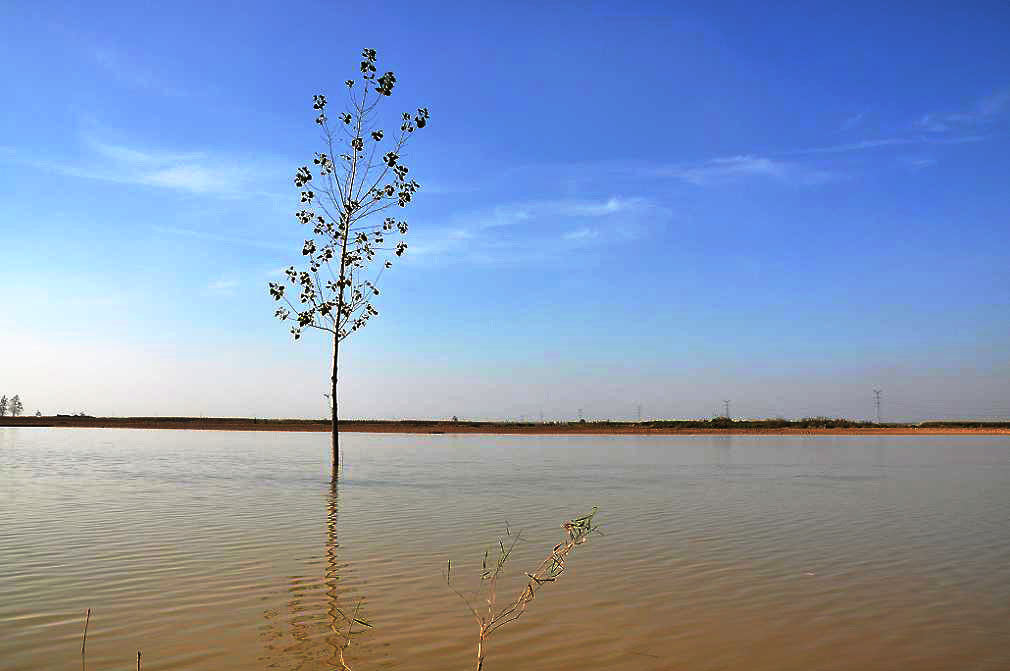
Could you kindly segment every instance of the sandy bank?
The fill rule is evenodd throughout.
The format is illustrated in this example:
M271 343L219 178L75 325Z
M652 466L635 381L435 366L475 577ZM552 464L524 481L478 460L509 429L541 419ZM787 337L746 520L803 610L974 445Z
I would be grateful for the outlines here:
M838 434L862 435L879 434L894 435L955 434L1010 435L1010 425L1000 423L987 426L983 423L967 423L963 426L934 426L900 425L825 428L772 427L706 427L704 422L698 422L699 426L660 426L627 422L599 422L551 424L521 423L426 421L366 421L344 420L340 425L341 432L425 434L512 434L535 435L721 435L732 434L805 435ZM70 416L0 418L0 426L38 427L166 429L187 430L262 431L292 431L325 432L330 428L326 421L282 419L164 417L74 417Z

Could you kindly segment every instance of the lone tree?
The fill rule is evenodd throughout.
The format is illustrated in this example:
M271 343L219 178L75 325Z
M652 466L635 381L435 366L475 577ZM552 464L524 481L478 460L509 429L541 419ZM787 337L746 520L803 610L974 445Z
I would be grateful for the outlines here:
M4 396L0 396L0 417L6 416L8 409L8 401L6 395L2 395Z
M11 416L16 417L20 415L23 411L23 405L20 399L19 395L16 394L10 399L9 404L9 409Z
M325 332L332 338L331 382L330 394L332 455L334 467L339 463L338 408L337 395L340 342L379 314L370 301L379 294L378 281L394 257L401 257L408 246L403 238L407 231L407 222L387 215L376 216L395 205L403 209L421 186L408 176L408 168L402 161L403 150L414 132L427 126L429 111L423 107L401 114L398 131L388 132L379 123L379 104L391 95L397 79L392 71L377 75L375 49L362 50L359 79L346 79L347 99L343 110L333 122L327 114L327 97L314 95L315 123L320 126L324 152L315 152L313 167L301 166L293 177L304 207L295 214L299 223L312 228L301 249L306 265L300 270L292 266L285 271L287 282L297 295L293 302L283 282L269 284L270 295L283 304L274 313L280 320L295 322L290 331L297 341L306 327Z

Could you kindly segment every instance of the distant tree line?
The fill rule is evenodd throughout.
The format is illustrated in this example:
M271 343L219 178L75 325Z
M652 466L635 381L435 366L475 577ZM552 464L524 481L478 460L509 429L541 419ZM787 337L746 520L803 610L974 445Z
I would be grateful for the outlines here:
M792 420L781 418L759 419L733 419L724 415L707 420L659 420L640 422L644 426L658 428L739 428L770 429L787 428L810 429L892 427L905 426L899 423L877 423L869 421L852 420L844 418L820 417L809 417Z
M23 413L24 407L22 402L18 394L13 395L9 400L6 395L0 396L0 417L5 416L9 414L14 417L21 415Z

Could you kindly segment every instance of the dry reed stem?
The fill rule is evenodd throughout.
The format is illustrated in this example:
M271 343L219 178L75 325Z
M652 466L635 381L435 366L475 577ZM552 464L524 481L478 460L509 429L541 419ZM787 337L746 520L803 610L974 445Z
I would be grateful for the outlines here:
M555 546L533 573L524 573L529 579L526 586L516 599L500 610L496 610L496 584L512 551L521 538L521 533L516 534L508 547L504 545L503 539L499 538L499 556L492 570L487 565L489 551L485 552L481 576L487 607L486 614L480 614L458 590L453 590L467 605L477 621L479 628L476 656L476 670L481 671L486 654L486 642L491 634L503 626L520 618L543 585L557 580L567 568L566 559L575 547L587 541L589 536L598 530L593 524L592 520L598 509L594 506L591 513L565 522L562 527L565 531L565 540ZM511 531L507 529L507 535L511 536ZM449 584L448 571L446 578Z
M87 608L86 617L82 641L81 655L82 661L82 671L85 667L85 655L87 635L89 622L90 622L91 608ZM138 650L137 655L137 671L141 671L141 651Z
M86 618L83 635L81 652L82 658L82 668L83 666L83 659L85 655L86 642L88 626L90 618L91 610L89 607L86 614Z
M344 650L350 646L352 634L361 633L353 631L354 624L359 624L365 627L371 628L373 626L365 620L358 617L361 604L360 598L350 618L349 618L339 609L336 610L348 621L347 632L342 634L331 626L331 630L338 635L342 636L344 643L337 647L340 667L340 671L353 671L347 664L344 657Z

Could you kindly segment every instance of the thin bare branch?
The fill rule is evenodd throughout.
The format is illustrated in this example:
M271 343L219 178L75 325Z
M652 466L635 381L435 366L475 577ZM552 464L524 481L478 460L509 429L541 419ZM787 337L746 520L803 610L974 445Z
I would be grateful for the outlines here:
M507 562L522 536L519 532L507 547L502 538L498 539L498 556L492 569L486 565L491 550L485 552L481 576L481 585L487 607L486 615L481 615L459 591L449 586L466 604L474 615L478 625L478 636L476 656L476 670L481 671L486 654L486 645L490 635L505 625L519 619L542 586L556 581L565 571L567 558L576 547L587 541L590 536L598 531L592 520L598 510L595 506L588 515L566 521L562 526L565 532L565 539L555 546L534 572L526 572L529 581L516 598L501 610L496 610L497 580L503 573ZM511 537L511 530L506 531ZM447 584L450 580L446 574Z

